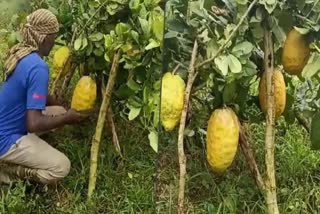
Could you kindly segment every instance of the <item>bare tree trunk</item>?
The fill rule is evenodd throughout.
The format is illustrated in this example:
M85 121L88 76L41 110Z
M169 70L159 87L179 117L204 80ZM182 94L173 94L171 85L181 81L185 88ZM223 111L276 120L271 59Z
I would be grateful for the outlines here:
M90 200L96 185L97 173L98 157L101 139L102 133L104 126L106 118L107 111L109 107L110 100L116 77L118 69L120 55L120 51L118 51L116 55L114 57L113 62L108 81L105 92L104 92L103 96L103 100L101 105L98 119L94 136L93 136L91 149L90 166L90 172L87 199Z
M266 15L264 26L264 66L266 74L267 84L267 110L266 119L265 142L265 151L266 173L266 178L265 182L266 188L266 201L268 209L268 214L278 214L279 212L277 202L276 185L275 172L274 159L275 139L275 135L274 131L275 121L274 96L274 83L272 79L274 67L273 46L272 37L272 32L270 26L270 19L269 15Z
M196 40L195 39L192 55L188 73L189 73L188 78L187 86L186 87L184 103L183 110L181 116L179 129L178 144L178 152L180 171L179 187L178 204L178 212L179 214L183 214L184 212L184 195L185 191L186 173L186 157L184 151L184 133L188 108L189 102L190 93L192 88L193 83L197 75L195 71L195 62L198 48L198 44Z

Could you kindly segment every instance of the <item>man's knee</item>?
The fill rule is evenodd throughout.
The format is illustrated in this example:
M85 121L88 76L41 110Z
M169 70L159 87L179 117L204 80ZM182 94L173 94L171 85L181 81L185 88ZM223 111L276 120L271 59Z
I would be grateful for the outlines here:
M70 161L66 156L62 156L57 162L54 172L54 175L55 173L56 177L59 177L63 178L65 177L69 174L71 166L71 162Z
M48 170L42 170L38 172L40 177L41 182L44 183L51 184L61 180L67 176L69 174L71 166L71 162L70 161L66 156L63 155L59 157L52 167Z

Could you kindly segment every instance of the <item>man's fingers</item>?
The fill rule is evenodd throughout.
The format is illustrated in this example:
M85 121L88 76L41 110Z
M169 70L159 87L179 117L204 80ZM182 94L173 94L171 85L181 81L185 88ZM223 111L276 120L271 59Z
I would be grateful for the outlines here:
M79 113L83 115L86 115L91 114L95 111L92 109L88 109L90 110L86 110L76 111Z

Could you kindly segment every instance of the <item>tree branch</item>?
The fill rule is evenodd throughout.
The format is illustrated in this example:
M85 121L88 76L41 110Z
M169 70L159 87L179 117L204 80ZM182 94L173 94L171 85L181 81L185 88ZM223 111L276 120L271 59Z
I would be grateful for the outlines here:
M197 69L211 62L220 55L220 53L224 50L226 46L236 33L239 29L241 25L244 21L253 7L257 2L259 0L254 0L249 6L247 10L243 16L241 18L239 22L236 26L232 32L226 40L220 47L214 56L202 62L195 66L196 70Z
M239 142L243 153L245 157L250 170L252 174L255 179L256 183L262 192L263 190L264 192L265 186L263 179L261 175L252 150L250 145L247 140L247 136L246 131L243 126L242 127L240 123L240 137Z

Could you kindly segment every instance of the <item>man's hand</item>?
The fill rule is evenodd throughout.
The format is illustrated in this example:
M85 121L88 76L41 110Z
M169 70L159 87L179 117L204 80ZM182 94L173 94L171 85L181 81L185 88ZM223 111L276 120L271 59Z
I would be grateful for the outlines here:
M77 111L73 109L69 109L65 115L66 116L66 120L67 124L79 123L80 122L86 119L87 119L92 112L94 110L78 111Z
M92 110L78 112L73 109L69 109L66 113L61 115L55 116L47 116L42 114L42 111L38 110L28 110L27 113L27 126L28 132L34 133L35 132L40 132L47 131L58 128L66 124L69 124L78 123L82 121L88 117L91 114Z

